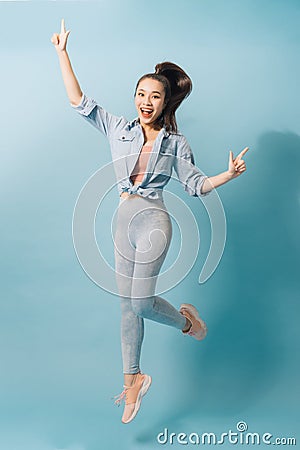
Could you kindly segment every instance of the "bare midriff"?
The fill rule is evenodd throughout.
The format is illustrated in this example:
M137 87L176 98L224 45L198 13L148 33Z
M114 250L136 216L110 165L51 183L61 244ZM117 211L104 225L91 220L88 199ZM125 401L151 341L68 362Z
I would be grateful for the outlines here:
M145 172L147 168L149 158L152 150L152 146L150 145L144 145L141 151L138 159L131 175L130 178L133 183L134 186L139 185L142 181L144 177ZM137 197L140 195L136 194L131 194L125 191L119 196L123 198L129 196L133 197Z

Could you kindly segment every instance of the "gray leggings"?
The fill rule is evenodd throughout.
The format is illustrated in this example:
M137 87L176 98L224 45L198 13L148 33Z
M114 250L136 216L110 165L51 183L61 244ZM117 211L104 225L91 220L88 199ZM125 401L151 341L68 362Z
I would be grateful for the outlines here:
M116 280L121 301L121 339L123 363L123 372L127 374L134 374L140 371L140 360L141 348L144 335L144 317L179 329L184 329L186 319L170 303L155 294L155 288L158 274L165 259L170 243L172 235L172 226L170 218L163 201L159 199L149 199L136 195L131 195L126 198L120 198L120 203L118 209L116 227L114 238L114 245Z

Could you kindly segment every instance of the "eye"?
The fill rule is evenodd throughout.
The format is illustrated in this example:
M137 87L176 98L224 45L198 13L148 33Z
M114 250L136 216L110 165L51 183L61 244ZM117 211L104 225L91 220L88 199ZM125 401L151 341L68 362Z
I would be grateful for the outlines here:
M141 92L140 92L136 95L141 96L145 95Z

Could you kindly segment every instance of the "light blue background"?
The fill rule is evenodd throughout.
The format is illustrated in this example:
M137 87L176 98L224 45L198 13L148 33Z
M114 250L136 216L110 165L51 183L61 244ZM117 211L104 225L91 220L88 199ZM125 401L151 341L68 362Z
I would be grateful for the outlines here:
M99 2L0 2L1 82L1 259L0 352L1 368L0 397L0 448L4 450L48 450L157 449L156 435L166 427L173 432L226 432L244 419L252 432L269 432L276 436L299 436L299 251L300 73L300 2L291 0L165 1L112 0ZM111 398L122 390L121 356L119 345L119 305L116 297L101 290L87 277L77 261L72 242L71 222L75 201L84 183L100 167L111 160L106 140L70 108L63 86L56 54L50 40L52 33L59 30L62 16L70 29L69 54L83 90L103 104L111 112L133 118L135 113L132 97L136 80L162 60L171 60L181 65L192 77L194 88L192 95L181 107L178 116L181 130L190 141L198 166L210 176L227 169L229 148L236 153L247 145L250 149L246 156L247 172L236 180L218 189L226 211L228 233L225 251L217 271L203 286L196 282L210 243L209 222L201 202L173 186L196 214L201 232L201 248L196 265L180 285L165 295L177 307L184 300L199 306L209 326L208 338L200 344L156 323L147 323L142 369L153 376L153 385L135 421L126 427L120 423L121 409L114 408ZM110 247L98 228L100 242L108 255ZM105 229L110 223L108 214L96 222Z

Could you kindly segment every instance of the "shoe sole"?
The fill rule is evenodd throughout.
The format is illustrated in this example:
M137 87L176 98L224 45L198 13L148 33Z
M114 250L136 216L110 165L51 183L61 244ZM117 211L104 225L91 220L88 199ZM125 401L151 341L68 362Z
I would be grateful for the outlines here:
M152 380L151 376L147 375L145 375L145 379L144 380L141 388L138 395L137 400L135 404L135 407L132 414L128 420L126 421L121 421L125 424L129 423L130 422L134 419L140 408L141 403L143 396L145 396L152 382Z
M198 340L202 340L206 337L207 333L207 326L205 322L201 319L197 310L192 304L182 304L180 308L180 311L184 309L189 312L193 314L200 323L204 331L203 332L203 337L198 338L194 336L193 337Z

